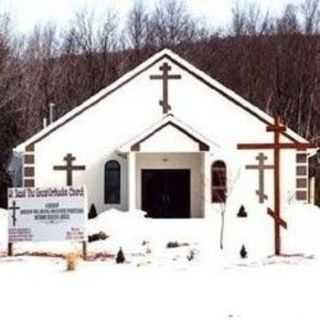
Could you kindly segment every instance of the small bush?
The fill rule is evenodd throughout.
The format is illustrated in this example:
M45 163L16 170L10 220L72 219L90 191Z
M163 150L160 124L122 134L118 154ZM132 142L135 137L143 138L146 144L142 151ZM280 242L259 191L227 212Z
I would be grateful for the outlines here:
M246 211L244 206L242 205L239 210L238 215L237 213L237 217L242 218L247 218L248 216L247 212Z
M117 254L116 258L116 262L117 264L121 264L125 263L126 259L121 247L120 248Z
M244 245L242 245L240 252L240 257L243 259L247 258L248 254L248 253Z
M169 248L176 248L180 247L189 246L189 244L187 243L180 243L177 241L171 241L169 242L168 242L166 247Z
M176 248L180 246L178 242L177 241L173 242L172 241L167 243L167 248Z
M95 234L89 235L88 240L90 242L88 243L97 241L102 240L106 240L109 236L105 233L103 231L99 231L101 232Z
M102 231L101 232L100 230L99 235L100 240L105 240L110 237L105 233Z
M67 265L67 271L75 271L78 263L79 255L75 253L70 253L66 255L65 258Z
M189 254L187 256L187 260L190 261L194 260L195 258L195 250L192 250L192 248L189 252Z
M89 219L93 219L97 217L98 216L96 208L94 204L92 204L89 211L88 217Z

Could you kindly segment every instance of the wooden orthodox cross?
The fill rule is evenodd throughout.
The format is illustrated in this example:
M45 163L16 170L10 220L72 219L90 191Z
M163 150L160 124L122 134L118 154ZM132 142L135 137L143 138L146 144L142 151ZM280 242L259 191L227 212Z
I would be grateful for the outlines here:
M259 188L256 192L259 198L259 203L263 203L265 202L263 201L268 199L268 197L265 193L265 170L269 169L273 169L275 167L272 165L266 165L265 162L268 158L261 152L256 158L258 161L258 165L248 165L247 164L246 169L258 170L259 172Z
M20 206L19 208L16 204L16 201L13 201L12 206L7 209L12 210L12 217L11 215L12 219L14 228L16 225L17 218L16 215L17 212L15 211L20 210Z
M181 79L181 75L173 74L174 75L169 75L169 70L170 72L172 68L169 65L169 64L165 62L158 70L162 71L162 75L151 75L150 78L152 80L162 80L163 82L163 100L160 100L159 104L162 106L164 114L168 113L171 109L171 107L168 100L169 98L168 88L168 84L169 80L180 79Z
M288 149L304 150L310 148L316 148L317 146L311 143L300 143L296 142L292 143L280 143L280 135L286 131L286 127L282 124L279 117L275 117L274 125L267 126L267 132L274 132L274 139L273 143L242 144L238 144L238 150L273 150L274 154L274 209L267 208L267 213L274 219L275 247L275 255L281 255L281 236L280 227L287 228L287 224L281 217L281 203L280 166L281 162L280 155L281 150Z
M67 175L67 186L72 186L73 182L73 171L85 170L86 168L85 166L81 166L77 165L78 166L73 166L73 161L77 160L76 159L72 154L67 154L65 158L64 157L64 161L66 161L66 165L64 166L54 166L53 169L59 171L66 171Z

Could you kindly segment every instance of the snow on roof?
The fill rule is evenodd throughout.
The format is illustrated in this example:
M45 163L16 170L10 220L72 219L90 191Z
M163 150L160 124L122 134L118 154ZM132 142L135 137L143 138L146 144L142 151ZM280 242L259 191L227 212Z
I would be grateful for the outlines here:
M71 120L76 116L82 113L102 100L112 93L118 88L125 84L147 70L155 64L165 58L171 60L172 62L202 81L211 88L219 92L239 106L243 108L268 125L273 124L273 118L249 102L233 91L229 89L200 70L170 50L168 49L163 49L132 70L127 73L110 85L85 101L80 105L72 110L56 121L13 149L19 152L23 152L26 146L36 143L50 134L56 129L62 126ZM306 142L308 141L289 128L285 134L293 140L301 142Z

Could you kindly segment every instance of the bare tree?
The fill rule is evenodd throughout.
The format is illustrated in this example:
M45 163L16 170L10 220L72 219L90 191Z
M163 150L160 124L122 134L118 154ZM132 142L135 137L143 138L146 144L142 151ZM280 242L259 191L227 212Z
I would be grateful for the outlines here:
M248 4L244 4L240 2L235 2L233 6L232 11L231 34L236 37L245 36L255 36L259 35L268 34L272 31L272 23L268 10L267 12L263 12L260 6L255 3Z
M135 2L133 7L128 14L126 30L128 39L128 45L132 48L137 52L143 49L147 42L147 36L148 28L149 16L142 2Z
M288 34L297 33L299 32L300 27L298 19L297 7L291 4L288 4L285 8L284 12L281 18L277 19L277 29L278 33L284 34Z
M192 17L188 12L185 2L176 0L172 0L166 1L160 0L157 6L153 12L151 16L151 22L152 28L150 28L153 33L153 37L156 43L156 46L161 48L166 47L171 47L179 44L185 42L192 42L196 38L197 32L196 23Z
M210 188L210 198L208 202L209 206L214 205L215 213L217 208L221 218L220 232L219 239L219 246L222 251L224 249L224 245L225 223L226 212L228 207L230 203L230 198L234 190L235 186L238 181L240 177L240 170L233 176L229 173L223 161L217 160L219 161L214 162L219 165L214 169L211 166L211 177L206 176L205 177L203 173L201 179L203 182L203 189ZM206 199L201 198L205 203Z
M245 34L246 18L246 13L240 5L239 2L235 2L232 9L232 20L231 31L232 35L236 37L241 36Z
M303 22L303 29L306 34L312 34L319 31L320 14L319 9L319 0L306 0L302 3L301 8L301 10Z
M12 147L18 140L19 136L17 126L17 122L18 114L16 110L16 103L19 92L20 77L19 76L21 71L19 62L17 60L18 56L17 51L18 46L13 48L16 42L12 32L11 19L9 13L0 13L0 102L0 183L0 207L5 207L7 200L7 188L11 185L11 181L7 171L12 152Z

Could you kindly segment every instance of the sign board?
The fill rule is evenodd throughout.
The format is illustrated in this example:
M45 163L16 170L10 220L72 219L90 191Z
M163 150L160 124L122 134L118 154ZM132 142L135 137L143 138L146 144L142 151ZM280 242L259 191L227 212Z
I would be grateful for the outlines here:
M88 213L87 208L86 191L84 187L61 187L57 188L13 188L8 190L9 238L10 243L25 241L85 241L85 227Z

